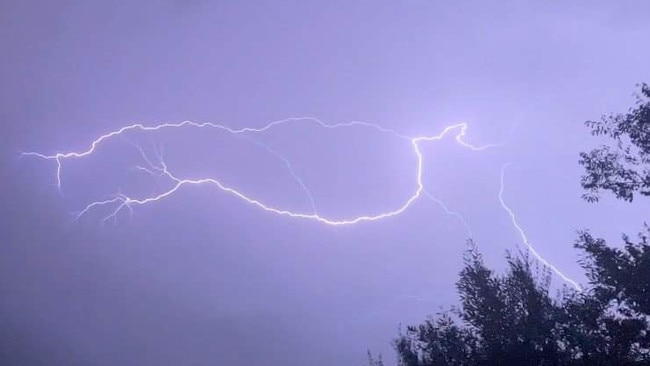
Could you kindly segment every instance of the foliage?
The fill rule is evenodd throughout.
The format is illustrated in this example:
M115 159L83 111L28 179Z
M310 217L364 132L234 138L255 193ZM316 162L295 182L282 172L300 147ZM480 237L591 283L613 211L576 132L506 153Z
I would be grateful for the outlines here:
M376 359L373 357L370 351L367 352L368 360L368 366L384 366L384 364L381 355Z
M638 234L639 242L634 242L624 234L623 239L624 244L622 248L614 248L607 246L605 241L601 238L595 238L587 231L581 232L575 247L584 250L585 256L581 263L586 270L589 280L600 299L607 302L614 301L618 304L624 305L636 312L650 315L650 244L649 239L650 229L646 224L644 233Z
M546 288L540 286L534 281L529 262L526 258L508 256L509 272L503 277L498 276L485 266L480 255L473 249L465 254L465 266L461 272L457 286L461 301L461 307L456 313L449 311L416 327L411 326L394 342L402 366L516 364L528 363L534 359L543 360L547 354L557 353L555 347L547 341L546 336L551 334L553 324L548 321L554 307L548 300Z
M604 239L594 237L587 231L581 231L575 246L584 253L581 263L593 288L595 298L602 303L612 305L611 311L616 315L616 320L611 320L608 324L619 343L634 343L641 349L647 350L650 346L650 340L648 334L648 315L650 315L650 244L649 239L650 229L646 223L644 229L638 236L638 241L634 241L627 235L623 235L623 244L619 249L608 246ZM650 196L650 87L645 83L640 86L641 94L637 96L637 104L625 114L613 115L605 118L600 122L587 121L586 123L592 130L592 135L604 135L615 141L615 147L602 146L588 154L582 153L580 162L585 168L585 174L582 178L582 186L587 191L583 197L592 202L598 200L598 193L600 189L612 191L616 198L631 202L637 193L642 196Z
M630 109L627 113L604 116L601 121L587 121L586 125L590 127L593 136L606 136L614 141L614 147L604 145L587 153L581 152L579 163L586 169L581 181L582 187L587 191L582 197L591 202L597 201L600 197L599 192L603 190L611 191L617 198L629 201L633 200L635 193L645 196L650 196L650 86L643 83L640 87L642 93L637 96L636 107Z
M404 366L481 365L612 365L641 364L648 361L646 352L649 346L645 333L648 328L645 318L611 306L606 298L596 296L592 293L580 293L566 289L558 299L552 299L549 295L550 273L546 270L539 274L534 274L532 261L521 253L517 256L507 255L508 271L502 276L496 274L485 266L480 255L470 250L466 255L464 268L456 285L462 302L459 310L441 313L417 326L411 326L394 341L400 364Z

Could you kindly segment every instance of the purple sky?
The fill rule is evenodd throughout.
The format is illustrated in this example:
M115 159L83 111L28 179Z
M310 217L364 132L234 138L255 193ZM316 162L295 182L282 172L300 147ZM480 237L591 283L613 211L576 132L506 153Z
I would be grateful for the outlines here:
M572 245L577 229L585 228L614 241L622 232L637 233L648 209L607 199L594 206L580 200L578 153L599 143L582 124L605 113L626 111L634 102L635 83L650 80L646 2L579 1L560 6L502 2L498 5L475 1L453 6L431 1L402 1L254 2L166 1L139 2L9 1L0 6L2 153L4 237L0 249L0 357L31 364L339 365L362 365L367 349L382 353L390 366L395 358L389 343L396 335L398 323L412 324L458 300L454 289L466 235L461 224L425 198L397 218L345 227L334 227L265 213L211 187L187 187L165 201L133 210L114 223L100 224L101 214L94 211L75 224L70 213L122 189L136 195L150 194L154 181L127 168L139 163L137 150L120 138L107 143L93 157L64 164L62 195L56 190L55 164L32 158L18 158L20 151L54 152L84 149L99 135L135 122L150 124L188 120L257 127L288 117L315 116L329 123L358 120L376 123L408 135L437 134L448 124L468 122L467 140L477 144L501 142L516 127L507 146L480 153L464 150L449 139L425 145L424 182L429 190L466 218L490 267L503 268L503 253L521 241L497 199L501 164L508 162L505 197L540 254L571 277L584 281ZM408 143L368 130L323 130L303 123L254 137L286 156L312 192L319 212L336 219L393 208L413 191L415 159ZM220 133L187 129L125 136L151 151L152 144L163 145L167 164L183 176L215 176L273 205L308 212L310 203L280 161L255 144Z

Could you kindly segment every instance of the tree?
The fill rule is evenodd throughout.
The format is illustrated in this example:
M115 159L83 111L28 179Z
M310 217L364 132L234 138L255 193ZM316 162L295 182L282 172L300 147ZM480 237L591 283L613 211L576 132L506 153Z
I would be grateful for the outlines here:
M597 294L603 301L616 301L627 306L634 312L645 314L650 314L650 244L649 239L650 229L646 224L644 233L639 234L639 242L634 242L628 236L623 235L624 245L622 249L608 247L604 239L600 238L595 238L587 231L581 232L575 247L584 250L585 256L581 263L587 271L587 275Z
M368 366L384 366L384 364L381 355L376 359L373 357L370 351L367 352L368 362Z
M614 147L605 145L595 149L588 153L581 152L579 163L585 167L585 173L580 181L582 186L587 192L582 196L590 202L598 201L600 190L611 191L618 198L628 201L632 201L637 193L643 196L650 196L650 88L646 83L640 85L641 93L637 97L636 106L630 109L627 113L604 116L601 121L588 121L584 123L591 128L592 136L606 136L615 141Z
M622 236L623 244L621 248L609 247L604 239L594 237L587 231L580 232L575 247L583 251L584 257L581 262L596 296L601 303L613 304L613 310L618 319L619 337L629 336L641 347L647 349L650 345L647 318L650 312L650 229L646 223L636 242L627 235ZM640 86L641 94L637 96L637 104L625 114L611 115L603 118L601 122L586 121L586 123L592 130L592 136L606 135L616 142L614 149L604 145L588 153L581 153L580 163L585 167L585 174L582 178L582 186L587 191L583 196L587 201L597 202L599 190L609 190L619 199L632 202L637 192L643 197L650 196L650 87L645 83Z
M549 296L550 274L547 269L532 271L537 264L521 253L516 256L507 255L508 269L504 275L498 275L485 266L480 255L473 249L465 254L465 264L457 284L460 300L460 308L441 313L417 326L409 326L404 334L400 334L394 343L401 366L486 365L628 365L647 364L649 346L645 334L647 327L645 318L638 316L621 316L621 312L613 311L607 299L595 296L593 292L580 293L565 288L558 300Z
M554 319L558 313L558 306L548 297L549 273L545 270L539 282L532 271L531 262L527 256L507 256L509 269L506 275L498 276L484 265L481 255L470 249L465 256L465 266L461 272L457 287L461 301L461 308L443 313L416 327L411 325L394 343L402 366L456 365L555 364L563 351L559 345Z

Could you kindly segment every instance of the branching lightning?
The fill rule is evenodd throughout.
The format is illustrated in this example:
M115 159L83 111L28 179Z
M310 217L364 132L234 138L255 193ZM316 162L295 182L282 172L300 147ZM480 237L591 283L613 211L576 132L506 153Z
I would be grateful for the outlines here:
M266 150L268 152L282 161L292 177L301 188L306 195L310 203L312 213L317 214L318 212L315 201L311 192L302 179L298 175L293 168L289 160L284 156L278 152L274 150L268 146L254 139L249 138L249 142L250 141Z
M513 225L519 234L523 242L532 254L541 262L564 280L572 285L577 291L582 291L581 286L575 281L568 277L557 268L544 259L534 248L529 241L525 232L518 222L514 213L510 207L505 202L503 196L504 191L505 169L512 164L508 163L502 166L500 178L500 188L498 196L501 205L508 214Z
M78 214L79 218L94 208L110 204L116 204L116 209L106 219L114 217L124 209L130 209L134 206L147 204L159 201L172 195L182 187L188 185L213 185L221 190L265 211L280 215L317 221L329 225L349 225L369 221L376 221L398 215L404 212L422 195L424 188L422 181L423 161L420 145L421 143L441 140L451 132L456 131L454 138L461 146L476 151L480 151L501 145L495 144L476 146L463 140L467 129L467 124L461 123L445 127L442 132L436 135L428 136L408 137L393 130L387 129L375 124L358 121L334 124L327 124L318 119L310 117L292 118L272 122L260 128L250 128L234 129L220 124L185 121L178 123L166 123L153 126L145 126L141 124L129 125L103 135L92 141L89 148L84 151L75 151L48 155L32 152L22 154L56 161L57 167L57 186L60 190L62 183L61 178L62 164L64 160L85 157L94 153L100 144L106 140L120 136L134 130L149 131L186 127L205 128L216 128L234 135L250 133L262 133L276 127L291 123L301 122L311 122L328 129L347 128L357 126L374 129L401 139L409 140L417 160L416 175L415 179L416 189L400 206L384 212L338 220L322 216L316 212L309 213L292 211L268 205L235 189L214 178L190 179L182 179L172 174L162 159L155 164L139 149L148 167L138 167L143 171L168 178L174 184L171 188L161 193L143 198L134 198L121 193L110 199L90 203ZM288 161L276 153L275 155L283 159L290 168ZM294 172L293 177L301 182ZM302 184L307 192L310 191Z
M427 190L423 190L422 193L428 198L440 206L447 215L456 217L460 222L463 226L466 232L468 239L473 239L473 235L472 230L470 226L462 214L458 212L450 210L444 202L438 198L434 196Z
M65 152L48 155L35 152L24 152L23 156L32 156L48 160L53 160L56 164L56 184L60 191L62 187L62 169L64 161L91 156L102 144L108 140L120 137L124 138L129 132L138 131L150 132L166 129L197 128L211 128L220 130L234 136L244 137L263 148L269 153L282 161L294 180L298 183L310 201L311 212L297 212L269 205L228 185L213 177L194 179L182 178L173 174L163 159L162 151L155 150L156 158L155 163L140 146L131 143L139 152L146 166L136 166L135 169L157 177L166 179L171 183L171 187L161 192L138 198L130 196L120 192L108 199L91 202L76 215L77 219L94 209L112 204L114 210L102 220L115 219L124 209L132 213L134 207L159 202L175 193L184 186L199 185L210 185L264 211L283 216L314 221L333 226L349 225L386 219L403 213L422 196L429 198L440 206L447 214L458 218L466 230L468 237L472 238L471 228L460 213L452 211L440 200L426 190L423 183L423 163L424 159L421 149L423 143L439 141L450 134L460 146L473 151L482 151L490 148L499 147L504 144L473 145L464 140L468 126L465 122L447 126L439 134L411 137L372 123L357 121L344 123L328 124L314 117L295 117L272 122L258 128L249 127L238 129L234 129L224 125L206 122L202 123L187 121L146 126L142 124L132 124L102 135L92 141L86 150ZM414 182L415 188L401 204L386 211L341 219L336 219L319 214L311 192L293 169L288 159L269 147L254 139L250 135L259 134L292 123L311 123L326 129L337 129L358 127L372 129L409 142L416 160ZM563 279L579 290L580 286L542 258L530 244L513 213L503 200L503 182L504 168L501 175L501 186L499 197L502 206L508 213L526 245L536 258L549 267Z

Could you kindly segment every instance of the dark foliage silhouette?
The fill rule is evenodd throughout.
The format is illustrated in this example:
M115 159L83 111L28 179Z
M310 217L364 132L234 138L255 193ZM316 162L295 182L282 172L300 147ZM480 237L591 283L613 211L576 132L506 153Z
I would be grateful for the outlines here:
M650 196L650 86L644 84L640 85L641 92L637 97L637 105L624 114L615 114L603 117L601 121L587 121L586 123L591 129L592 136L605 136L613 140L614 145L604 145L589 152L580 153L580 163L586 169L581 181L582 186L587 192L582 196L589 201L597 201L600 197L599 192L603 190L610 191L618 198L628 201L632 201L637 193L643 196Z
M498 275L486 267L477 251L466 252L465 266L456 285L461 299L459 309L450 310L434 317L417 326L410 326L394 342L400 364L406 366L468 365L612 365L645 364L647 347L645 332L648 326L643 318L622 313L616 308L610 305L607 299L594 296L593 292L579 293L566 288L556 300L549 296L550 275L548 271L536 269L536 264L525 255L507 256L508 270L504 275Z

